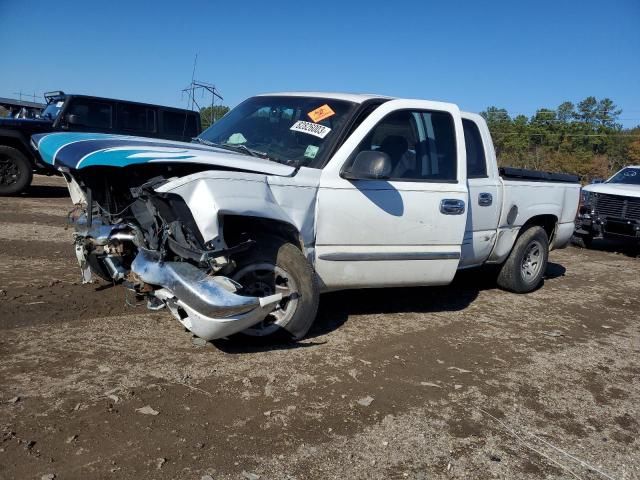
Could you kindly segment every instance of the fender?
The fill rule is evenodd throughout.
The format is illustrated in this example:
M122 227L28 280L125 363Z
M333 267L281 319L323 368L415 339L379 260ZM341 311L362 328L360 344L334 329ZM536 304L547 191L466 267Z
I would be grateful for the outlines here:
M314 227L315 205L319 176L312 173L302 172L285 180L261 174L229 171L205 171L179 178L161 185L155 191L166 193L170 192L181 196L191 211L205 242L214 242L218 246L225 245L219 220L226 215L232 215L263 218L283 222L293 226L299 234L304 244L308 246L314 243Z

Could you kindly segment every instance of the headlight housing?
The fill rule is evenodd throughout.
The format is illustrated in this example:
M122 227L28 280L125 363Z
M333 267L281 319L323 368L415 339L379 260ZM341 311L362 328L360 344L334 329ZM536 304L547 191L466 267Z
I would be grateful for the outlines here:
M597 195L589 191L582 190L580 196L580 200L578 212L580 217L585 218L590 218L594 211L593 204L596 196Z

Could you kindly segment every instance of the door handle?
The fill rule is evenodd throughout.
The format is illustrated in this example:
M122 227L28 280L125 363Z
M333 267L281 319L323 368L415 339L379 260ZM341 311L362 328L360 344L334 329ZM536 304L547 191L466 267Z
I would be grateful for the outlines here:
M440 204L440 210L442 214L449 215L462 215L465 211L465 202L461 200L453 199L443 199Z
M479 206L488 206L492 205L493 199L492 195L491 193L483 192L484 193L479 193L478 198L478 202Z

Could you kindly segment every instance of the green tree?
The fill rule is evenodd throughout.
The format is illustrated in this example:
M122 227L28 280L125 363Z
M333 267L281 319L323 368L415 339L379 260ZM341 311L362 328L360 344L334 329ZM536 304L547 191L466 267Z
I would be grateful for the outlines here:
M576 112L575 119L583 123L591 125L596 123L597 117L598 102L596 98L592 96L590 96L578 103Z
M228 106L220 105L216 105L212 107L210 106L201 108L200 111L202 126L203 130L210 126L225 115L230 109Z
M617 119L622 112L613 102L610 98L604 98L597 103L596 119L600 126L610 129L617 130L621 130L621 125L617 123Z
M633 139L629 142L628 155L628 164L640 165L640 127L638 127L631 131L630 136Z
M574 103L567 101L559 105L557 111L557 117L560 122L567 123L571 121L576 115Z

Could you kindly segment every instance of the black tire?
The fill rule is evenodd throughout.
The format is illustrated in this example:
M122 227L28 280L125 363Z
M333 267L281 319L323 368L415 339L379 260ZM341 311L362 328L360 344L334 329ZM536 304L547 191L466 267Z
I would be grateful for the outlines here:
M33 175L32 167L29 161L22 152L12 147L6 146L0 146L0 196L6 196L15 195L25 190L31 183Z
M517 239L509 256L500 269L496 283L503 289L516 293L528 293L538 288L542 281L546 270L549 252L549 241L545 230L538 226L531 226L521 233Z
M308 332L316 317L319 299L319 288L314 270L301 251L291 243L277 237L264 236L256 239L256 244L248 252L235 256L236 268L231 277L244 287L238 293L259 296L265 296L281 291L287 294L276 310L259 324L231 337L242 342L269 343L286 342L303 338ZM286 291L288 287L292 287L290 291ZM293 307L293 311L286 310Z

